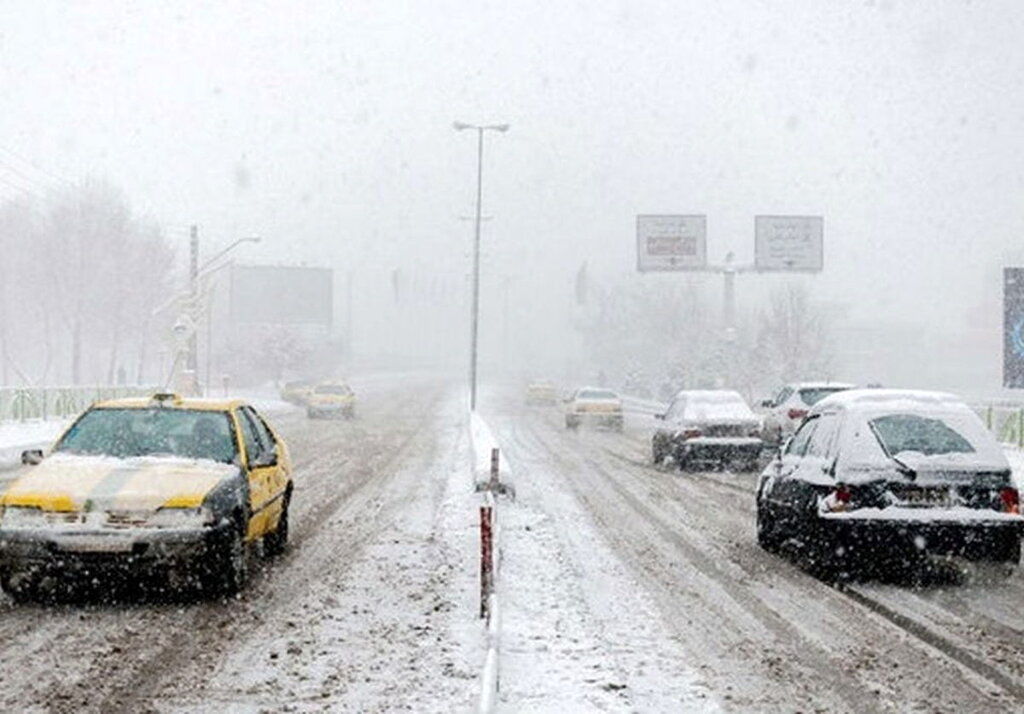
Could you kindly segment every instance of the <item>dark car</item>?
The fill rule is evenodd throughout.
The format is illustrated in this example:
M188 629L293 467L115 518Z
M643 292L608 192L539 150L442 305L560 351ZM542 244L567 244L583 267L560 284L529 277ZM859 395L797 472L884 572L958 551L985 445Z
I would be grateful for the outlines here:
M676 395L665 414L656 416L661 421L652 438L652 456L655 463L660 465L670 455L682 470L706 465L713 468L728 467L751 471L756 469L763 445L760 437L761 421L737 392L726 390L683 390Z
M906 562L925 554L959 555L972 559L1018 563L1023 520L1019 512L1019 499L1005 454L975 413L955 396L935 392L866 389L841 392L820 401L760 477L757 492L757 531L759 543L769 551L789 543L810 555L810 562L833 574L869 564Z

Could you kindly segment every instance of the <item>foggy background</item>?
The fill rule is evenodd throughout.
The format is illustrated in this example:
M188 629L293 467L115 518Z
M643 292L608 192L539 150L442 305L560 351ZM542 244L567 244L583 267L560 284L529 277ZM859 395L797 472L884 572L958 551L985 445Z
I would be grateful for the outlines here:
M238 262L332 267L335 271L334 353L340 365L384 363L466 366L472 226L476 136L452 131L452 121L510 123L510 132L486 136L483 241L483 373L590 381L601 370L616 384L630 369L642 369L655 385L675 362L692 375L720 349L721 276L696 274L640 275L634 270L636 213L706 213L709 261L752 262L754 214L811 214L825 218L825 271L815 276L742 275L736 280L741 342L752 363L763 353L772 300L793 295L829 350L791 368L801 374L747 374L742 364L729 376L760 392L779 378L799 376L993 393L1000 387L1001 267L1020 260L1024 49L1024 12L1016 2L790 2L404 3L8 3L0 8L0 71L6 108L0 117L0 192L48 229L5 230L5 255L24 255L44 232L58 249L68 232L52 220L54 204L99 183L122 202L138 225L158 232L175 257L163 292L184 289L189 225L199 225L203 260L243 235L263 238L234 252ZM170 368L166 318L144 327L152 336L112 354L98 327L86 328L82 374L71 374L66 302L34 312L50 286L45 271L4 298L12 368L6 381L103 381L119 363L151 362L141 377L154 380ZM45 311L53 322L53 366L44 371L39 324ZM221 344L220 372L231 370L232 344ZM155 268L141 265L128 282L133 286ZM88 308L98 319L110 310L99 301ZM117 259L104 263L114 274L129 270ZM96 242L100 255L123 255ZM248 370L254 381L275 370Z

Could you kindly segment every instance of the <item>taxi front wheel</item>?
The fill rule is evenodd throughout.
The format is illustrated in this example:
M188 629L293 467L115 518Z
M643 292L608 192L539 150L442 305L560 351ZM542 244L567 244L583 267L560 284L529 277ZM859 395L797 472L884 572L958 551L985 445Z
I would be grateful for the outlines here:
M290 492L285 495L281 513L275 530L265 536L263 541L264 553L267 557L273 557L282 554L285 550L287 546L289 531L289 518Z
M248 548L244 536L244 527L236 520L214 547L211 560L208 564L204 585L207 590L225 595L234 595L242 589L248 580Z
M0 573L0 587L15 603L20 604L32 601L36 598L36 579L29 576L18 577L7 571Z

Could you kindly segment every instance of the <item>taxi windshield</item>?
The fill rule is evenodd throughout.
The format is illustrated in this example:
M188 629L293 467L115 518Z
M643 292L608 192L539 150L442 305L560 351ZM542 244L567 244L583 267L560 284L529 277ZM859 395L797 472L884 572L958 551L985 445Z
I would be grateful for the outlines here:
M224 412L153 407L149 408L99 408L88 411L73 425L57 445L55 452L109 456L119 458L164 455L231 463L236 456L235 441L228 413Z

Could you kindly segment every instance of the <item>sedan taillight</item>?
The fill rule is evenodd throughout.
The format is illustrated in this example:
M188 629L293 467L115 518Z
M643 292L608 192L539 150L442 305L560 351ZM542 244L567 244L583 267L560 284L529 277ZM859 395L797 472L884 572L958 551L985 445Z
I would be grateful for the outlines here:
M847 485L843 484L838 484L832 492L819 502L819 509L823 512L841 512L849 510L852 497L851 491Z
M1004 487L1000 492L1000 500L1002 504L1004 512L1008 513L1017 514L1020 512L1019 507L1019 493L1017 489L1013 487Z
M800 420L804 419L807 415L807 410L801 409L792 408L788 410L788 415L789 419L794 420Z
M702 431L699 429L690 428L692 429L686 429L681 432L681 437L685 440L694 438L698 438L702 435Z

